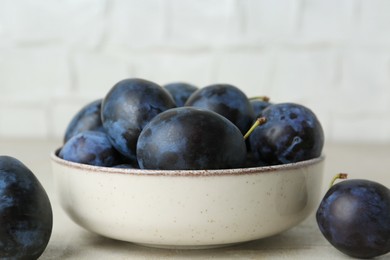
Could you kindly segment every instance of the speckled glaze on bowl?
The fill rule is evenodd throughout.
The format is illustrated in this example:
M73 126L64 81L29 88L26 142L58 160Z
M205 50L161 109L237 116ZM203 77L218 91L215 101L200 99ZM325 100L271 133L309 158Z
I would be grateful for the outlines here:
M92 232L111 238L156 247L179 248L204 248L221 246L264 238L284 231L296 225L306 218L319 204L323 173L324 157L292 164L267 167L221 170L173 171L125 169L98 167L69 162L60 159L54 151L51 155L55 185L61 206L74 222Z

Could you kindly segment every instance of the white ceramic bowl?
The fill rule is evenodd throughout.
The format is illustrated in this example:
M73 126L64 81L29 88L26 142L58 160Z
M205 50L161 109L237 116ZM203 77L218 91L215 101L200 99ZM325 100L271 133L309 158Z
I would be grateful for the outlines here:
M88 230L107 237L155 247L182 248L200 248L221 246L264 238L284 231L296 225L306 218L319 204L323 173L324 157L292 164L267 167L222 170L172 171L109 168L84 165L63 160L53 152L51 156L55 184L61 206L74 222Z

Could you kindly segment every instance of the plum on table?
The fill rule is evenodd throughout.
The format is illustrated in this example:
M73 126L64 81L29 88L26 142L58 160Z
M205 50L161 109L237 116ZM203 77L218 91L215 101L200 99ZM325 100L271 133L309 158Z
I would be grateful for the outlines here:
M50 201L44 188L34 174L21 161L9 156L0 156L0 259L37 259L45 250L51 236L53 221L52 207Z
M360 179L353 179L340 182L331 186L322 200L316 214L316 218L319 228L326 239L336 248L342 252L350 256L360 258L371 258L385 254L390 251L390 190L382 184L373 181Z

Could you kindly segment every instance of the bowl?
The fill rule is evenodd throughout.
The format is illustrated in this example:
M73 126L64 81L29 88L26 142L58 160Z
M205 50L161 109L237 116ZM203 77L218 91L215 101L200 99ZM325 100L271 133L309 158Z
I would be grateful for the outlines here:
M61 205L64 210L75 223L88 230L106 237L154 247L167 248L188 248L192 249L217 247L259 239L280 233L295 226L309 216L318 205L320 198L324 161L324 156L301 162L276 166L217 170L180 170L176 171L129 169L101 167L87 165L66 161L58 157L58 150L51 154L55 188Z

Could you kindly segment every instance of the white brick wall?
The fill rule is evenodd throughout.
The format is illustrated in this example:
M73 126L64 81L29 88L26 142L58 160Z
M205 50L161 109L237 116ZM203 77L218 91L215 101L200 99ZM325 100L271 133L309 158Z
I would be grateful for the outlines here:
M193 83L195 85L202 86L209 83L213 72L213 59L212 55L201 52L171 52L173 51L166 52L160 51L162 52L150 52L142 54L135 54L131 55L132 59L131 61L134 67L134 76L150 79L160 84L164 84L176 81L185 81Z
M71 85L70 85L68 57L69 54L64 46L50 46L20 46L0 48L0 79L1 99L8 100L23 101L34 101L38 104L55 96L61 96L69 93Z
M340 41L344 41L349 38L352 30L354 19L357 14L356 5L358 1L354 0L303 0L301 17L299 17L302 36L307 40L315 42L321 42L331 44L339 43Z
M390 36L389 31L390 19L389 15L390 9L390 2L386 0L361 0L359 4L359 8L358 13L360 19L357 23L356 31L358 36L366 42L373 44L383 44L388 46L390 42Z
M128 49L152 47L163 43L166 24L166 12L164 8L168 1L160 0L106 0L106 16L107 22L105 28L106 42L107 47L120 48L124 50Z
M99 52L77 51L79 52L72 53L71 57L72 61L70 65L73 71L74 80L73 80L74 94L87 98L97 99L105 96L111 86L115 84L119 79L126 78L131 72L130 66L126 60Z
M275 102L289 101L302 103L310 107L319 117L323 124L328 141L390 142L390 15L390 1L384 0L161 0L83 0L61 1L39 0L0 0L0 138L28 137L47 138L61 138L71 117L86 103L104 96L117 81L127 77L142 77L163 85L173 81L185 81L201 86L219 82L235 84L246 92L248 96L267 95Z
M291 38L296 34L297 27L298 25L300 8L301 1L281 0L276 0L272 1L266 0L243 0L241 3L244 7L243 19L245 22L243 29L247 37L252 40L265 41L272 41Z

